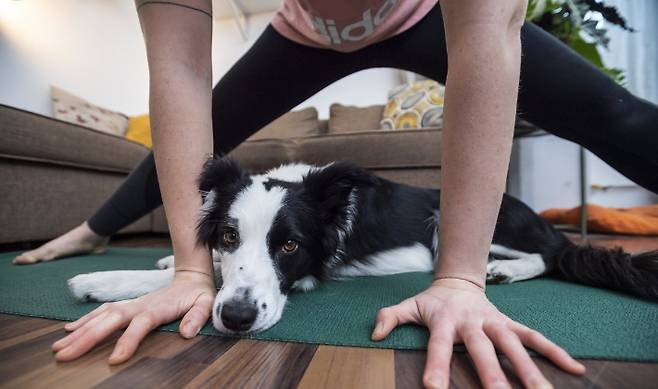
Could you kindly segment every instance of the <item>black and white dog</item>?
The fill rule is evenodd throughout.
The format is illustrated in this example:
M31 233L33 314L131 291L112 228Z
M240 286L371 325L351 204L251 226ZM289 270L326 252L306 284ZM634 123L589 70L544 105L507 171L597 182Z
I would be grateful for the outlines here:
M433 270L438 249L439 191L414 187L391 182L350 163L338 162L321 167L298 164L285 165L261 175L249 176L234 160L214 159L207 163L200 181L200 189L204 199L198 226L198 241L212 249L218 293L213 308L213 324L221 332L257 332L269 328L280 319L288 294L294 290L310 291L322 280L359 276L378 276L396 273ZM507 195L503 199L487 266L487 277L489 282L508 283L549 275L584 284L613 289L658 301L658 251L632 255L621 251L576 246L523 203ZM133 298L168 285L173 277L173 255L158 261L159 270L101 272L79 275L68 281L71 291L79 300L112 301Z

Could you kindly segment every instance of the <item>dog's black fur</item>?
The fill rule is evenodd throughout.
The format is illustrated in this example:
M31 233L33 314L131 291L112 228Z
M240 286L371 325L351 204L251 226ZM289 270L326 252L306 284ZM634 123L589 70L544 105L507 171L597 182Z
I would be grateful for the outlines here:
M409 186L383 179L366 170L348 162L337 162L323 168L312 169L300 183L271 179L263 183L267 191L276 186L286 188L285 206L280 210L268 235L268 245L280 278L280 289L286 295L298 280L310 274L320 280L332 278L337 267L363 261L370 255L387 250L419 243L435 253L435 237L439 205L440 191ZM578 283L615 290L658 301L658 251L632 255L620 249L611 250L574 245L559 231L520 201L508 195L504 195L493 239L494 244L524 252L541 254L546 266L545 274ZM227 213L230 205L240 191L252 183L249 175L230 159L215 158L207 163L200 181L200 189L204 194L214 190L215 195L212 208L204 210L198 226L198 240L210 248L228 250L220 238L223 232L234 227ZM299 248L294 254L285 254L280 249L289 238L299 242Z

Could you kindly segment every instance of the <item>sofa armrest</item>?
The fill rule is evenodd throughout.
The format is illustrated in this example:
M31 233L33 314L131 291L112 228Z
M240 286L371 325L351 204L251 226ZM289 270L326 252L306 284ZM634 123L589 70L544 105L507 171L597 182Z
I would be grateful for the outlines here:
M6 158L13 158L23 160L46 162L109 171L126 173L132 170L148 153L148 149L138 144L123 138L59 120L0 104L0 154Z

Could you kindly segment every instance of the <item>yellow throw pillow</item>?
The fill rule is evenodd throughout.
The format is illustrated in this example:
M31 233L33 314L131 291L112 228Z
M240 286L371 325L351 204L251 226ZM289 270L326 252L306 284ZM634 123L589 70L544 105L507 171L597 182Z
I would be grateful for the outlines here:
M144 113L144 115L136 116L129 118L128 129L125 136L127 139L141 144L148 148L152 148L152 142L149 115Z
M383 129L390 130L435 127L442 127L443 119L444 87L435 81L431 80L423 80L401 85L393 89L389 94L389 100L385 108L380 124Z

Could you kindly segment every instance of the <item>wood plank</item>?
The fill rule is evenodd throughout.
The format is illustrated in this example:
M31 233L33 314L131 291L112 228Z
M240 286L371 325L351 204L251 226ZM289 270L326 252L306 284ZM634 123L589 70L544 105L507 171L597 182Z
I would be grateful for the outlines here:
M61 338L64 332L62 331L56 331L33 338L7 348L2 351L2 362L0 365L0 375L5 383L13 379L29 373L37 369L50 363L53 359L51 348L52 343Z
M300 383L298 388L302 389L339 388L362 388L393 389L395 385L395 370L394 351L386 349L371 349L351 347L343 347L320 345Z
M2 314L0 314L0 318L4 321L0 324L2 330L0 333L0 342L4 342L19 336L27 334L35 330L42 329L46 327L50 327L55 323L61 323L63 328L64 323L66 322L46 320L39 318Z
M605 387L593 382L605 365L605 361L579 359L579 361L586 366L586 371L585 375L580 376L568 374L559 368L547 359L539 357L532 358L546 378L557 388L565 387L566 388L585 387L595 389Z
M238 339L215 336L197 336L199 340L194 347L190 347L174 356L174 360L198 363L208 365L212 363L237 343Z
M110 389L130 387L151 388L179 388L183 386L193 379L199 373L207 367L207 364L196 363L183 360L166 359L146 357L140 359L121 371L111 376L94 387L96 389Z
M621 388L650 389L658 387L658 367L656 364L642 363L616 362L604 361L596 361L597 364L601 365L600 371L595 374L588 374L588 378L596 387L605 388Z
M55 332L61 333L64 329L65 322L59 322L53 323L44 320L43 326L39 326L34 329L25 331L21 334L18 334L1 341L0 342L0 350L7 348L50 333Z
M406 389L423 388L422 378L426 361L426 351L396 350L395 353L395 383L397 389Z
M452 358L451 365L450 388L460 389L465 388L482 388L481 384L471 360L466 353L458 352L454 352Z
M248 340L240 340L236 345L211 364L184 387L189 388L207 387L246 388L292 388L296 386L315 352L316 346L296 343L264 342Z
M151 350L145 353L154 355L142 358L125 369L109 377L96 386L96 388L111 388L131 386L138 382L141 387L164 387L179 388L186 384L234 345L237 341L236 339L208 336L198 336L192 347L187 347L166 359L166 354L159 353L155 355Z
M51 349L51 344L65 335L64 331L52 333L28 342L20 343L3 351L16 354L12 363L0 366L0 377L6 377L5 386L18 388L31 387L91 387L137 362L142 358L158 356L166 358L172 357L200 341L199 337L189 340L183 339L176 333L155 332L147 336L134 357L125 363L117 366L110 366L107 361L120 332L114 334L87 354L76 360L64 363L55 361ZM10 371L5 372L5 368Z

